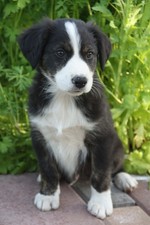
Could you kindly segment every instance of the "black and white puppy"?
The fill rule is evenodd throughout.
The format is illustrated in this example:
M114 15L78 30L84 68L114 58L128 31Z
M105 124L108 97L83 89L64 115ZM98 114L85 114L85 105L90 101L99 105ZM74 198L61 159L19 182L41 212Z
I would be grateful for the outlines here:
M116 173L122 168L123 156L123 147L114 129L110 112L104 93L103 88L95 72L98 59L102 71L111 51L111 45L109 39L95 26L90 23L85 23L81 20L69 19L60 19L53 21L49 19L44 19L43 21L27 30L20 36L19 41L20 47L24 55L29 61L33 68L36 68L37 72L30 90L29 99L29 115L31 127L31 133L33 145L37 155L41 176L41 187L40 192L35 197L34 203L40 210L45 211L59 208L59 201L60 189L59 182L61 174L65 175L69 180L74 179L80 171L81 167L89 160L91 165L91 197L88 203L88 211L93 215L102 219L112 214L113 209L110 189L111 177L113 174L117 174L114 179L117 186L124 190L131 190L136 187L137 183L131 176L125 173Z

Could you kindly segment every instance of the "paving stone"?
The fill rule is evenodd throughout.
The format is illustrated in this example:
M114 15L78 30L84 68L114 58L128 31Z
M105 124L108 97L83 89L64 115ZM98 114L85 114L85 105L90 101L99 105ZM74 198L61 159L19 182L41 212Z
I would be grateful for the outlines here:
M132 206L134 207L115 208L113 213L112 216L108 217L105 221L105 225L138 225L150 225L150 218L141 208L137 206Z
M150 215L150 190L148 188L148 182L144 181L139 181L138 188L134 190L135 191L130 194L132 198L134 198L137 204L141 207L142 207L145 212L147 212L148 215Z
M9 175L5 176L1 175L0 178L0 225L104 225L104 221L99 220L92 216L87 212L85 203L76 193L72 188L65 183L61 184L61 205L59 209L54 211L48 212L41 212L35 207L33 203L34 195L38 192L39 188L36 179L37 175L33 174L24 174L26 175L15 176Z
M113 214L105 220L99 220L92 216L87 212L85 203L73 189L65 183L61 183L61 205L59 209L55 211L47 212L42 212L37 209L33 204L34 195L38 192L39 186L36 181L37 175L35 174L23 174L25 175L15 176L10 175L6 176L0 176L0 225L121 225L150 225L150 217L138 206L127 207L119 208L115 208ZM142 190L147 190L145 184L140 184L139 187L141 191L137 196L141 195L141 199L142 197ZM90 185L88 184L82 188L87 188L90 194ZM115 193L119 194L117 190L112 187L113 196ZM149 201L148 193L146 191L147 197L147 205Z
M131 206L135 205L135 201L128 195L125 193L121 191L112 184L111 188L112 198L114 208L118 207ZM90 196L90 183L87 181L80 181L76 182L73 186L73 187L77 193L81 196L84 201L87 202L89 200Z

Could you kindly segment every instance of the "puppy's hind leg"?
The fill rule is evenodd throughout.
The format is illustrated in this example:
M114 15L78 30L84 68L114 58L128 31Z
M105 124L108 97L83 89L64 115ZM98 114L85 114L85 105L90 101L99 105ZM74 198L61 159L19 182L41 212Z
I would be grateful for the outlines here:
M124 153L122 144L119 138L116 135L116 142L114 147L115 151L113 165L113 181L116 186L121 190L126 192L130 192L137 187L138 183L135 178L134 178L130 175L128 173L122 172L124 157Z

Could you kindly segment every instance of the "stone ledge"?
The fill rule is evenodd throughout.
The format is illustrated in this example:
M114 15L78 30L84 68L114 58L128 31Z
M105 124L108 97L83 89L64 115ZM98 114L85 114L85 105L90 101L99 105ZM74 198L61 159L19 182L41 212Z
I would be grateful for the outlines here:
M39 186L37 182L36 183L37 174L24 174L19 176L7 175L6 176L2 175L0 177L0 225L121 225L150 225L150 217L138 206L123 207L119 208L115 208L113 215L102 221L97 219L89 214L86 209L86 205L80 197L68 184L64 183L61 184L61 205L59 209L55 211L47 212L42 212L37 209L36 208L33 203L34 195L39 191ZM139 189L142 194L142 186L140 186Z
M150 218L141 208L137 206L132 206L134 207L128 207L118 208L114 209L113 215L111 217L107 218L107 222L104 224L109 225L120 225L118 224L125 225L149 225L150 223Z
M130 194L130 195L143 210L149 215L150 215L150 190L148 190L148 182L144 181L139 181L139 183L138 188L134 190L135 191Z
M37 175L35 174L26 174L22 175L16 176L9 175L5 176L1 175L0 178L0 225L82 225L80 224L87 225L92 225L90 224L99 225L104 225L104 222L93 217L87 212L85 203L83 201L74 191L71 187L64 183L61 184L61 205L59 209L55 211L46 212L42 212L37 209L33 204L34 195L38 192L39 186L36 181Z
M126 193L121 191L112 184L111 189L113 205L114 208L121 207L129 206L133 206L135 205L135 201L127 194ZM82 198L85 202L89 202L88 201L90 197L90 183L87 181L79 181L73 185L73 187L75 190Z

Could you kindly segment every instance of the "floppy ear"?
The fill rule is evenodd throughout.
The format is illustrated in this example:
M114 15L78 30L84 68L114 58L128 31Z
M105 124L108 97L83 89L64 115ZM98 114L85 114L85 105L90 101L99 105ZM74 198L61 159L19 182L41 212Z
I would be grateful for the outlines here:
M92 33L96 41L97 46L98 50L98 57L100 64L102 70L104 70L104 67L106 62L109 57L111 50L111 45L110 41L106 35L96 26L91 23L87 23L88 30Z
M34 68L37 66L41 58L43 50L46 44L48 36L49 33L53 22L49 19L44 19L43 21L36 25L35 25L22 33L18 39L18 42L22 52L23 52L24 56L25 56L32 66Z

